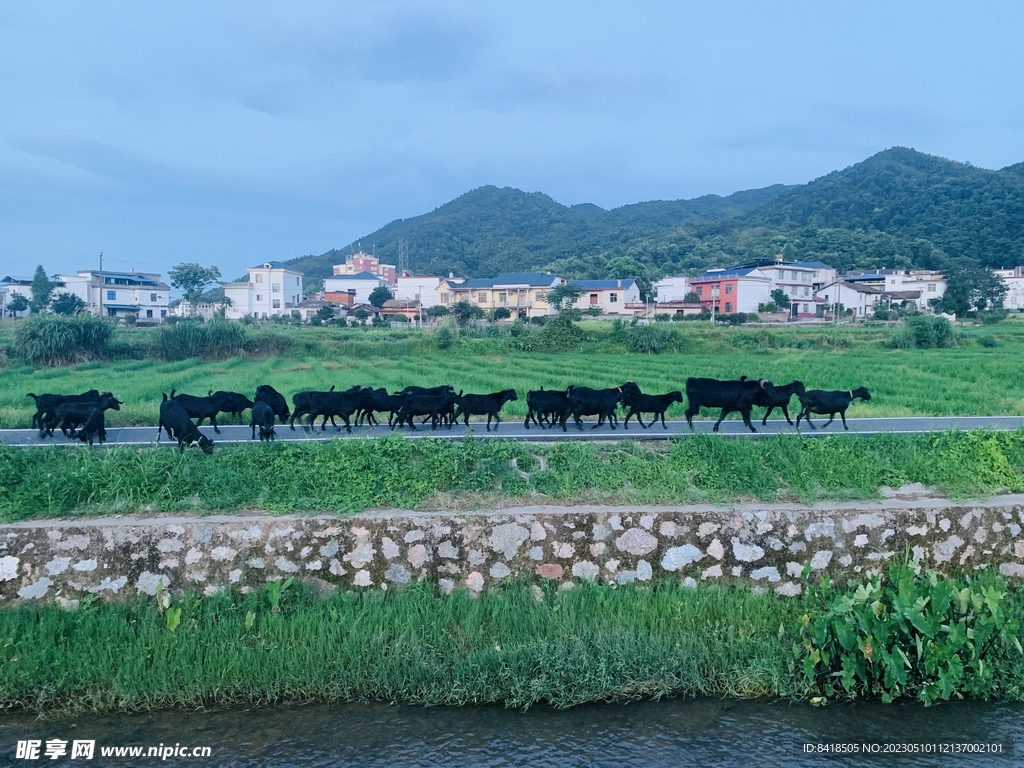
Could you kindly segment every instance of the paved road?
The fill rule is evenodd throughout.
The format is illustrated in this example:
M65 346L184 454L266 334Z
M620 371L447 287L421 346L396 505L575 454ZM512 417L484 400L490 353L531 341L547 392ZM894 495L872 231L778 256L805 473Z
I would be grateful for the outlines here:
M625 438L640 440L663 439L670 436L691 434L684 421L669 421L667 431L659 425L645 430L631 423L629 430L607 428L591 429L593 422L585 423L582 432L570 423L568 431L532 428L526 431L521 422L503 422L499 431L486 432L485 423L472 423L472 437L484 439L495 437L541 442L565 440L619 440ZM849 434L924 433L954 429L989 428L999 430L1014 430L1024 427L1024 416L996 416L992 417L912 417L848 419ZM351 434L328 427L327 432L310 432L297 427L294 432L279 424L276 430L278 440L309 440L375 438L390 434L401 434L409 438L438 437L459 440L470 434L464 426L431 431L429 425L414 432L404 429L390 431L386 425L375 427L354 427ZM750 433L739 420L730 419L722 423L720 435L732 437L753 437L780 433L793 434L797 431L783 420L771 420L765 427L755 421L758 433ZM67 440L58 431L53 438L40 440L35 429L0 430L0 442L14 446L32 446L58 444L81 445L77 440ZM156 427L107 428L107 445L151 445L156 437ZM200 430L219 444L250 442L249 426L223 425L219 436L205 425ZM821 428L826 419L817 417L818 430L808 429L801 423L801 433L805 436L844 433L839 419L826 428ZM710 433L714 421L694 421L694 428L701 433ZM167 445L176 444L164 435L160 444Z

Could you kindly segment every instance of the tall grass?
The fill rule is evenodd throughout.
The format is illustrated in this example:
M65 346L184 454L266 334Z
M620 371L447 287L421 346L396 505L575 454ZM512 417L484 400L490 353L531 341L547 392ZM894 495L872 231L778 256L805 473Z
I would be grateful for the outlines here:
M254 705L285 701L369 699L455 705L495 702L518 708L545 702L560 707L601 700L627 701L673 695L802 696L807 686L787 669L793 652L780 639L780 625L796 627L802 601L740 590L692 590L673 583L642 589L582 585L566 593L547 587L540 603L525 584L511 584L474 600L462 592L440 599L427 584L386 592L332 593L321 600L294 584L285 590L275 611L265 593L184 599L176 604L181 618L173 633L155 601L95 605L71 614L57 609L0 608L0 637L4 638L0 667L0 709L52 710L57 707L96 710L128 710L171 706Z
M107 355L113 332L113 323L98 317L84 313L71 316L41 315L31 317L18 323L14 335L12 353L38 366L58 366L100 358Z
M547 582L542 587L513 582L474 598L460 591L441 598L427 582L390 591L330 592L321 598L301 584L269 584L267 590L244 595L226 592L205 598L190 594L170 605L142 599L129 603L86 602L75 612L26 606L0 609L0 711L133 710L163 707L248 706L280 702L371 700L437 705L496 703L519 708L544 703L563 708L594 701L627 701L668 696L807 697L824 691L833 696L914 694L890 683L868 690L840 689L839 673L827 675L833 654L815 656L814 641L850 655L865 677L888 675L881 627L875 659L850 631L841 631L855 608L862 622L881 621L864 602L862 585L850 584L843 592L826 585L790 599L737 587L690 588L668 581L645 587L615 587L586 583L566 592ZM989 672L959 679L944 667L924 672L940 678L945 689L936 698L965 695L1024 701L1024 659L1010 641L1024 611L1019 590L1007 589L1000 576L981 577L975 611L998 601L1004 640L979 647L971 660ZM907 633L941 631L932 611L944 612L950 603L925 607L926 599L899 608L890 620ZM927 573L916 577L907 568L899 593L934 592L946 582ZM926 648L929 655L957 655L944 643ZM969 643L961 628L958 643Z
M574 442L532 446L512 441L463 441L386 439L242 446L205 455L164 449L119 448L103 451L55 448L25 450L0 447L0 521L69 514L99 514L146 509L165 511L231 511L257 508L275 511L356 511L374 507L437 508L485 504L501 499L644 503L679 503L708 501L876 498L882 487L918 482L959 498L1002 491L1024 492L1024 430L1013 433L953 432L935 435L832 436L809 439L785 435L752 442L701 435L671 440L666 448L644 443L595 444ZM512 458L528 476L524 479L510 464ZM540 471L538 457L546 460L546 469Z
M215 319L209 322L204 322L197 320L185 320L159 329L159 343L162 356L169 361L183 360L195 357L210 359L222 359L243 353L246 349L248 334L244 325L220 319Z

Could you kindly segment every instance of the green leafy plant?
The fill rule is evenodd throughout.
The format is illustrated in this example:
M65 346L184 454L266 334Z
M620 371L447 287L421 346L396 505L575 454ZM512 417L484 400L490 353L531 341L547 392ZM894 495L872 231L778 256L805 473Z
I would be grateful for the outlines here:
M272 612L280 613L280 603L283 596L289 588L294 582L294 578L290 577L283 582L279 581L267 582L267 596Z
M180 606L178 607L171 607L167 609L165 613L167 629L172 633L175 632L180 623L182 610Z
M57 315L37 315L19 324L14 335L12 353L38 366L56 366L91 360L108 355L113 332L112 324L104 319L89 314L81 313L68 317Z
M820 598L824 608L814 615L804 614L799 623L799 641L793 645L793 655L812 689L825 696L880 696L887 703L900 696L913 696L927 705L956 696L981 695L990 690L994 673L993 657L1009 648L1023 651L1017 636L1020 622L1007 610L1005 586L998 577L982 573L977 576L949 579L930 571L917 574L912 560L893 560L885 576L876 575L849 591L836 592L826 577L811 595Z

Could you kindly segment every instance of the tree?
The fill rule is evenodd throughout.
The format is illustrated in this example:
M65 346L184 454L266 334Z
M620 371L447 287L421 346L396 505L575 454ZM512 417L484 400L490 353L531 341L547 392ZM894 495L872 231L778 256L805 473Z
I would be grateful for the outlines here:
M634 258L627 256L610 259L605 266L605 278L610 279L634 279L640 291L641 299L646 302L653 297L653 286L648 274L646 267Z
M587 307L584 311L588 316L595 317L602 315L604 311L603 308L597 305L592 305Z
M69 292L60 292L51 301L50 308L55 314L67 316L73 315L85 309L85 302L76 295Z
M379 309L383 308L385 302L394 298L392 293L385 285L378 285L369 295L369 303L376 308Z
M511 312L509 308L505 307L498 307L491 311L493 312L491 314L493 320L500 320L507 319L511 317Z
M947 288L938 306L942 311L962 317L977 311L1002 308L1008 288L1005 282L996 274L973 259L965 258L950 259L945 269Z
M11 297L7 304L7 310L12 317L29 309L29 301L25 296L19 293L12 293Z
M449 310L446 306L439 304L435 304L427 309L426 312L427 316L431 318L438 318L446 316L450 314Z
M327 305L320 307L310 320L310 325L319 326L326 322L331 322L334 318L334 310L332 305Z
M42 265L38 265L35 270L31 285L32 295L29 305L33 314L38 314L46 310L50 303L50 299L55 286L48 278Z
M183 297L191 306L193 317L196 313L196 308L203 292L206 288L221 279L221 274L218 268L214 266L207 268L203 267L197 263L181 263L171 268L169 274L172 286L182 291Z
M457 319L458 325L463 326L473 319L481 319L484 315L483 310L478 306L466 301L459 301L452 305L451 312Z
M701 303L701 299L699 295L692 290L685 295L683 300L685 304L697 304Z
M359 308L353 312L353 317L360 321L365 321L369 317L369 313L365 309Z
M797 254L796 248L794 247L792 243L787 243L782 252L783 261L788 262L792 262L796 260Z
M566 283L556 287L548 292L547 297L548 304L557 311L561 312L565 309L571 309L583 294L584 290L582 287L568 283Z
M783 290L779 288L772 290L770 294L773 301L777 308L784 310L789 310L791 306L791 302L789 298Z

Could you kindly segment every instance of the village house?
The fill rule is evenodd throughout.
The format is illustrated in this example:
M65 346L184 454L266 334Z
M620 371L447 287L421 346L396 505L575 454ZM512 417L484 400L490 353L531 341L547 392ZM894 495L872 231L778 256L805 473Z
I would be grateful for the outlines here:
M739 267L728 269L712 269L689 281L693 292L697 294L704 308L717 314L731 314L739 312L756 313L759 305L771 302L772 282L758 267Z
M494 278L471 279L459 282L453 279L444 279L437 289L437 303L449 307L461 301L467 301L487 311L501 307L508 308L513 318L543 316L554 313L547 301L547 295L550 290L566 282L562 277L544 273L503 273Z
M0 318L9 317L22 317L29 314L29 309L16 312L8 308L10 302L19 296L24 297L25 300L30 301L32 297L31 285L32 279L28 277L5 276L0 281Z
M332 265L332 275L337 276L351 276L366 272L381 278L392 288L396 283L396 266L389 264L381 264L378 258L364 253L360 251L347 258L345 264Z
M1014 311L1024 311L1024 266L1018 266L1011 269L1000 269L995 271L1006 285L1008 290L1003 304L1005 308Z
M865 285L876 289L884 295L885 303L900 304L905 301L912 301L919 311L928 311L933 300L941 299L945 292L947 284L943 274L932 270L914 270L908 271L893 269L884 269L871 272L852 271L841 278L846 282Z
M55 291L54 296L61 291L72 293L84 302L86 310L95 315L126 320L130 317L141 324L158 324L165 320L169 311L169 286L160 280L160 273L140 273L132 269L126 272L89 270L79 270L75 275L60 275L56 281L63 287Z
M825 286L817 292L817 297L821 302L823 307L827 305L834 316L837 304L841 305L843 311L853 310L855 317L863 319L872 315L876 304L883 298L884 294L882 290L863 283L849 282L841 278L836 281Z
M398 300L413 301L419 301L425 310L431 308L437 302L438 290L444 278L437 276L412 276L405 274L397 278L393 297Z
M392 287L386 279L370 272L362 272L357 274L336 276L324 279L324 291L325 297L332 301L335 294L354 291L354 303L369 303L370 294L378 287L384 287L392 292Z
M303 273L293 269L281 262L271 261L247 269L248 280L244 282L231 282L223 284L225 296L231 303L226 309L225 316L229 319L240 319L247 316L262 319L274 316L290 315L292 310L303 300L302 283Z
M645 305L641 298L640 290L634 279L611 279L609 280L572 280L569 285L583 289L583 293L574 305L576 309L585 310L594 307L599 308L604 315L630 316L644 311Z
M673 277L666 277L653 284L655 295L655 300L660 303L671 303L682 302L692 290L688 277L682 276L675 276Z
M384 306L377 311L380 317L395 322L407 322L418 325L426 319L424 308L418 299L391 299L384 302Z

